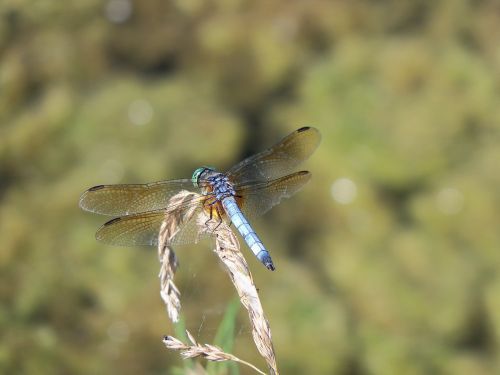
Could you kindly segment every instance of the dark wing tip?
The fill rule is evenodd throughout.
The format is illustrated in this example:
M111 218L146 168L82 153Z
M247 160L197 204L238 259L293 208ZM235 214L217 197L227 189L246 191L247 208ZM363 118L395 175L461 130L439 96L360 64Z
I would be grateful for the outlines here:
M81 194L79 201L79 207L84 210L89 211L94 211L88 206L88 202L87 199L89 193L103 189L106 185L99 185L92 187Z
M308 131L315 132L319 134L320 133L318 129L312 126L304 126L296 130L297 133L305 132Z
M103 227L105 227L122 220L122 218L120 217L116 217L118 218L115 218L111 220L110 220L103 224Z
M297 175L301 176L305 175L309 175L312 174L308 171L300 171L296 173Z
M108 229L107 227L122 220L122 218L121 217L117 217L104 223L97 231L95 234L95 238L99 241L110 244L112 244L112 239L106 237L106 232Z
M304 126L295 131L295 133L299 133L308 132L310 136L313 139L315 139L316 144L319 145L321 138L321 134L319 130L318 129L311 126Z
M88 188L88 191L96 191L101 189L105 187L105 185L98 185L93 187L92 186L89 190Z

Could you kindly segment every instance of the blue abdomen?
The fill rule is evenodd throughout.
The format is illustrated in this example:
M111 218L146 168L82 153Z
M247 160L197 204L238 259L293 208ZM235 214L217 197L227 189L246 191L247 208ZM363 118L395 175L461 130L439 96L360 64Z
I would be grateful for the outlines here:
M234 197L230 196L223 199L222 202L224 208L231 221L244 239L248 246L259 260L270 270L274 270L275 268L269 253L264 246L262 242L250 225L238 206Z

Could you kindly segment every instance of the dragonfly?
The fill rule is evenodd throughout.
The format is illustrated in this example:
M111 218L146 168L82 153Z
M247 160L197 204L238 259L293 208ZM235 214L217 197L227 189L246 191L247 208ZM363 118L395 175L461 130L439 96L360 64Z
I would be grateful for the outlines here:
M211 219L224 220L235 227L258 260L268 269L274 271L275 267L270 254L247 220L263 215L284 198L289 198L301 189L311 178L311 173L307 171L293 172L297 166L310 157L319 145L321 138L319 131L312 127L303 127L296 130L271 147L245 159L231 168L225 173L217 172L215 168L205 166L195 169L191 179L168 180L144 184L119 184L94 186L85 191L80 198L79 205L83 210L103 215L114 217L101 226L96 233L96 239L107 244L122 246L157 246L160 228L167 215L182 215L184 211L194 208L206 214ZM197 221L193 219L183 223L178 231L165 245L173 246L197 243L206 233ZM196 198L175 204L170 203L172 197L184 190L196 193Z

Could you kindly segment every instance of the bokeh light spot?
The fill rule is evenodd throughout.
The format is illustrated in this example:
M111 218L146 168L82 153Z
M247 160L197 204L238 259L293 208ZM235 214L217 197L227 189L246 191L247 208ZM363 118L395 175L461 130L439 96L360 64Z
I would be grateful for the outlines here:
M436 205L439 211L447 215L453 215L458 213L462 210L463 206L464 200L463 194L458 190L454 188L444 188L437 193L436 200Z
M331 193L334 200L341 204L349 204L353 202L356 197L357 193L357 187L355 183L351 180L347 178L343 177L338 179L334 181L331 187Z
M132 4L130 0L111 0L107 2L105 9L105 14L107 18L110 22L117 23L122 23L128 20L132 13Z
M150 122L153 116L153 108L150 103L146 100L142 99L139 99L132 102L129 107L128 112L128 116L130 121L135 125L145 125Z

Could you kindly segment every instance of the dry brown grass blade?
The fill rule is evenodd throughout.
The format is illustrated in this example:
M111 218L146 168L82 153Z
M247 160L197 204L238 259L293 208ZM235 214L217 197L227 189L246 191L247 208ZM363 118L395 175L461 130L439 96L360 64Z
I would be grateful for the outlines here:
M259 353L263 356L267 363L271 374L279 374L277 367L270 327L269 323L266 318L251 274L247 263L240 250L238 239L235 234L225 222L220 223L209 223L202 227L215 233L216 237L216 247L214 250L222 261L238 293L241 302L247 310L251 321L253 338ZM199 224L206 223L206 217L200 214L197 218Z
M196 343L196 341L189 331L185 330L190 342L190 345L185 344L176 338L169 336L164 337L163 341L166 347L170 349L180 351L183 358L191 358L202 357L208 360L217 362L232 361L243 364L253 369L259 373L265 375L265 373L246 361L241 360L233 355L226 353L220 348L214 345Z
M267 362L270 373L274 375L279 375L272 340L270 326L264 314L263 309L248 266L241 252L237 238L227 223L209 219L207 214L194 206L189 210L180 210L180 213L175 212L167 214L160 230L158 250L161 264L160 276L161 284L161 295L166 305L169 316L172 321L178 322L180 307L180 293L174 283L173 278L178 264L174 252L168 245L181 228L182 224L192 220L194 213L200 233L208 233L216 237L216 246L214 251L222 261L239 295L241 302L248 311L252 327L252 333L253 339L259 352ZM264 374L254 366L230 354L224 352L218 347L206 344L199 345L188 331L188 336L192 345L185 345L179 340L170 336L165 336L164 343L168 348L181 351L181 355L186 358L202 356L210 361L224 361L231 360L247 365L259 372ZM192 200L200 196L198 194L183 191L171 198L169 205L179 207L182 202Z
M183 211L183 216L175 212L167 215L161 226L158 239L158 254L161 265L159 274L160 282L160 294L166 306L169 318L174 322L178 322L181 307L180 298L180 293L173 280L176 271L178 266L178 261L174 251L171 247L167 245L175 236L179 231L183 223L190 220L195 211L196 207L194 207L190 210ZM192 193L183 191L171 198L169 204L178 208L184 202L192 200L199 195Z

